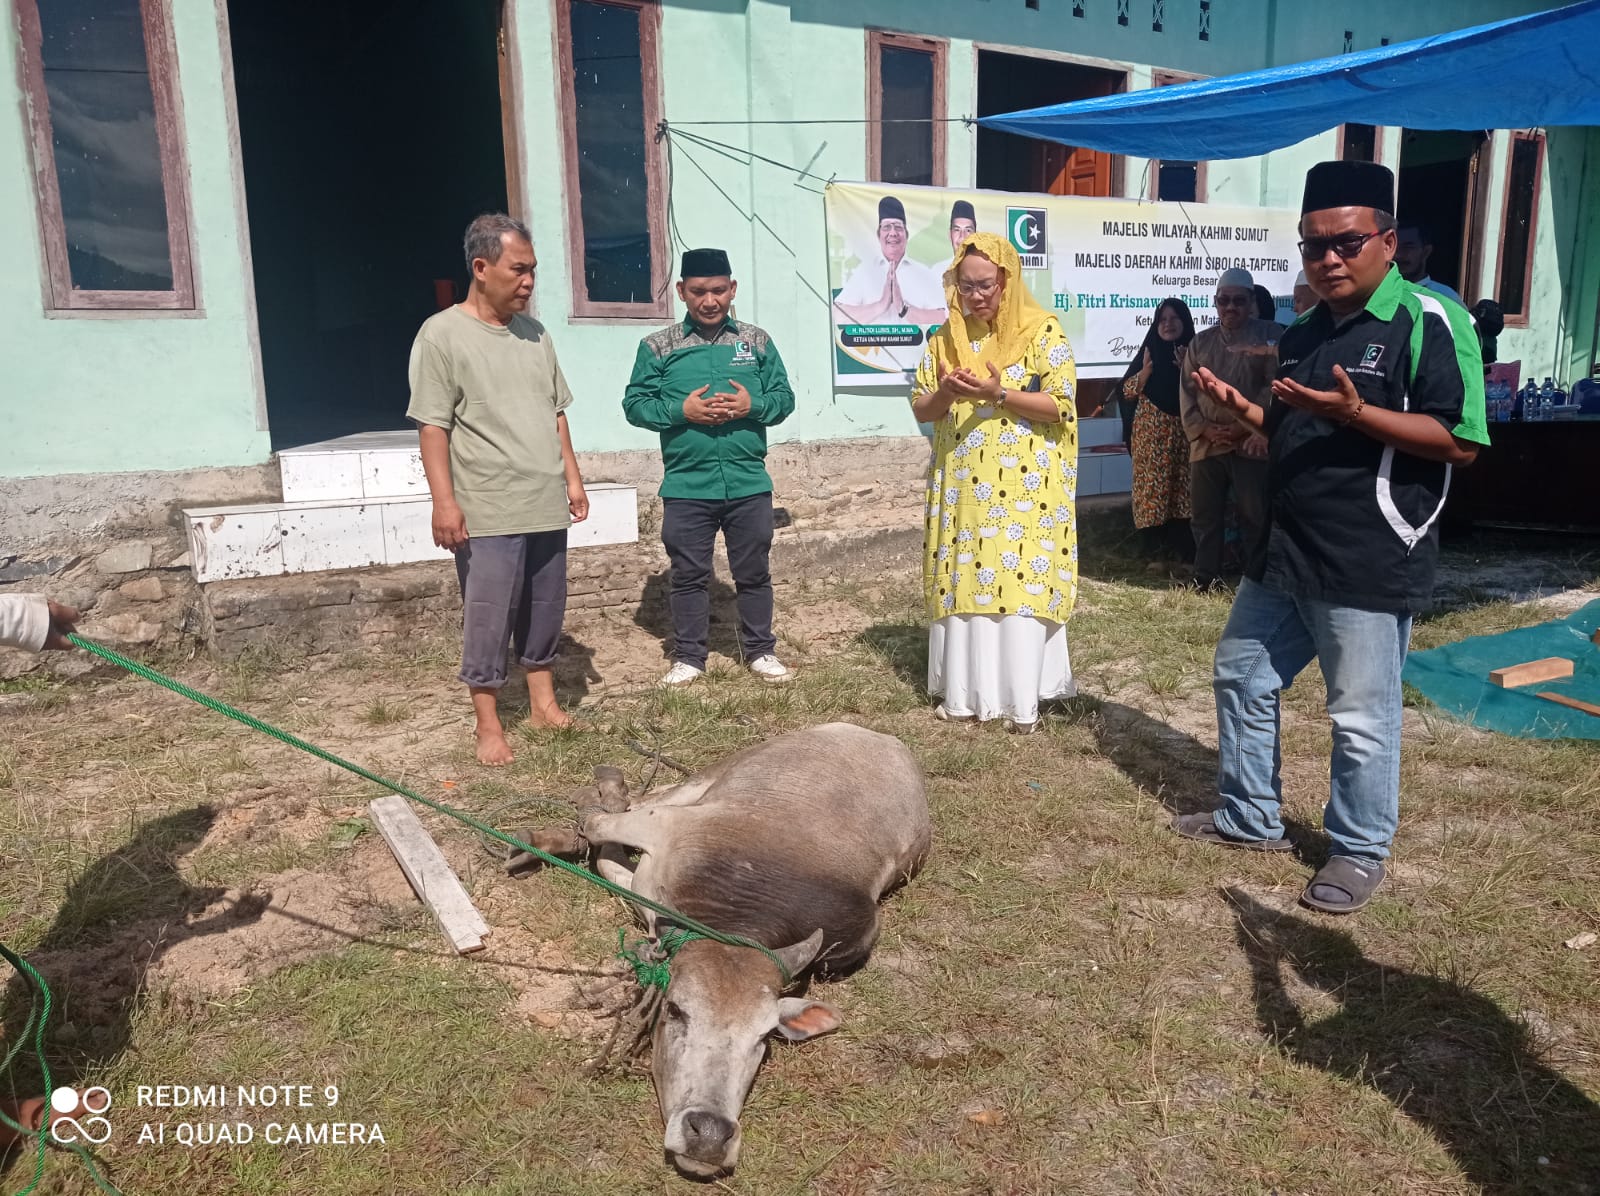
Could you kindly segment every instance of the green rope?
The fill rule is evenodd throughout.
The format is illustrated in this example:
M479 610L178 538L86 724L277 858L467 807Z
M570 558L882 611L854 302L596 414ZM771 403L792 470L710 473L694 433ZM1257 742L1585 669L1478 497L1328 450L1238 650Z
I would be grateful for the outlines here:
M32 1002L29 1017L17 1041L0 1066L7 1071L18 1053L25 1047L31 1029L34 1037L34 1048L42 1075L45 1095L47 1100L53 1090L48 1063L44 1051L44 1030L52 1005L52 999L48 986L30 964L0 943L0 953L24 979L29 986ZM31 1131L1 1112L0 1119L15 1132L35 1138L35 1162L33 1178L17 1196L29 1196L42 1180L46 1150L46 1132L50 1122L50 1111L47 1106L38 1131ZM42 1016L39 1009L41 993L43 1006Z
M463 812L415 792L212 697L202 693L99 644L73 633L66 636L73 644L141 678L154 683L229 718L477 830L481 834L529 854L547 864L597 886L627 902L649 910L696 935L726 945L759 950L777 966L786 987L794 978L781 959L772 950L748 938L725 934L598 875L493 828Z
M665 992L669 986L671 977L670 966L672 960L685 944L705 936L681 927L668 927L661 931L655 944L647 940L637 940L630 949L625 944L625 930L619 928L617 957L630 965L640 986L647 989L653 987Z
M44 1046L44 1031L54 1002L47 983L28 961L0 944L0 955L22 976L29 986L31 1003L30 1014L17 1041L0 1064L0 1072L6 1071L26 1043L30 1029L34 1038L34 1049L39 1065L47 1102L54 1090ZM35 1138L35 1162L33 1178L17 1196L30 1196L42 1179L52 1111L47 1103L38 1131L31 1131L1 1111L0 1120L16 1133ZM123 1196L118 1190L102 1177L87 1150L80 1144L67 1144L88 1169L95 1184L111 1196Z

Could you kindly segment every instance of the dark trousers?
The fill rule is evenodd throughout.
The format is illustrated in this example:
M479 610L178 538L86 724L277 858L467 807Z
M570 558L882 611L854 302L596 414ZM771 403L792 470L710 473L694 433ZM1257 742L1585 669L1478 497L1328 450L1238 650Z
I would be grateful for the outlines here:
M742 652L747 662L774 652L776 641L772 630L773 595L768 564L774 524L770 492L738 499L722 501L665 498L661 538L670 560L670 601L675 637L673 659L702 669L706 666L710 611L709 590L716 534L721 529L736 590Z
M1195 541L1194 574L1197 581L1209 581L1220 577L1225 534L1224 519L1228 492L1233 493L1243 549L1247 557L1265 525L1267 513L1267 462L1244 457L1235 451L1191 462L1191 483L1192 529Z
M566 562L567 530L470 538L454 555L463 598L463 658L459 679L471 687L499 688L507 680L507 642L511 641L519 663L526 668L543 668L554 662L564 619L567 583Z

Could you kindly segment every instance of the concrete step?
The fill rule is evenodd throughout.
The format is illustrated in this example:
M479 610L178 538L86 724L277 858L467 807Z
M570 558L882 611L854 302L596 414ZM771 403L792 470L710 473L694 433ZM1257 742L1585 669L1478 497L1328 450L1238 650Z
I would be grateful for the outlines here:
M418 432L414 429L362 433L278 451L278 460L285 503L427 495L428 491L420 457Z
M431 527L432 505L426 490L420 495L365 497L186 509L184 513L194 575L199 583L448 559L451 554L434 546ZM636 486L595 482L586 487L591 506L589 518L569 530L569 548L631 543L638 540L638 502Z

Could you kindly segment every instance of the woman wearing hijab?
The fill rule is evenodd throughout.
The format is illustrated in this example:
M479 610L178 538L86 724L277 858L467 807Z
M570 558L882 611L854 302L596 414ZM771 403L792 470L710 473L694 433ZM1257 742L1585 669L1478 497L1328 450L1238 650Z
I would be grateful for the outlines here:
M1137 400L1133 426L1132 446L1134 522L1158 543L1153 550L1175 556L1180 563L1190 562L1194 552L1190 529L1190 446L1180 418L1179 393L1181 355L1196 334L1188 305L1176 298L1168 298L1158 306L1143 344L1123 380L1123 397Z
M1003 237L979 232L965 238L944 278L949 317L933 337L917 371L912 406L918 420L936 425L929 481L924 564L925 601L930 621L928 688L943 700L934 713L941 719L1003 719L1007 728L1025 734L1038 728L1039 702L1075 693L1065 629L1077 591L1075 361L1060 323L1027 293L1017 252Z

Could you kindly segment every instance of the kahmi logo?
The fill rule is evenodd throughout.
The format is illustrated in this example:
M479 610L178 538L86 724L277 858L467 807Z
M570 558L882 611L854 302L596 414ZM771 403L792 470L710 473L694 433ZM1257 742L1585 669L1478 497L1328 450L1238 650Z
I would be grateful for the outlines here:
M1048 265L1046 224L1047 214L1045 209L1035 208L1007 208L1007 225L1009 240L1021 257L1021 266L1026 269L1045 269Z
M732 358L732 364L746 364L753 363L755 359L750 343L744 340L737 340L734 344L734 354Z
M1375 368L1384 356L1385 347L1380 344L1368 344L1365 349L1360 362L1360 366L1366 368Z

